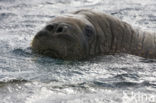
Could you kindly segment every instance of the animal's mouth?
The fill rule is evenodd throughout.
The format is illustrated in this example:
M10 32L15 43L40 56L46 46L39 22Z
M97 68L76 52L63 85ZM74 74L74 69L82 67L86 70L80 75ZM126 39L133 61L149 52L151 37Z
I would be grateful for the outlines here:
M60 53L56 50L52 49L48 49L44 50L40 53L47 56L58 58L59 56L60 58Z

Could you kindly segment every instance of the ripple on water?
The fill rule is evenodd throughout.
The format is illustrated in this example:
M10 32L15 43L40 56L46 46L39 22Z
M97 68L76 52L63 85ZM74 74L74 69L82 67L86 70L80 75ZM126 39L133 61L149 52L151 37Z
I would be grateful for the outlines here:
M155 13L155 0L148 0L144 1L140 0L136 1L137 0L97 0L99 1L91 0L73 0L69 1L65 0L55 0L51 1L47 0L26 0L0 0L0 21L0 35L1 33L0 42L0 102L5 103L75 103L128 103L137 102L134 100L130 101L131 97L128 98L129 102L123 101L122 98L125 92L131 96L135 92L137 96L140 93L148 97L156 96L156 83L155 76L156 63L155 59L146 59L139 57L125 54L101 56L82 61L66 61L47 57L39 55L32 53L29 47L31 41L36 32L40 30L45 23L59 14L65 13L72 10L82 9L83 8L92 9L105 12L121 19L135 26L144 27L153 31L154 31L156 26L154 21L156 16ZM138 101L141 103L153 103L149 101L145 100L143 101Z
M13 13L8 13L10 12L7 13L3 12L5 13L0 13L0 19L1 21L9 18L10 17L12 17L17 16L17 15Z

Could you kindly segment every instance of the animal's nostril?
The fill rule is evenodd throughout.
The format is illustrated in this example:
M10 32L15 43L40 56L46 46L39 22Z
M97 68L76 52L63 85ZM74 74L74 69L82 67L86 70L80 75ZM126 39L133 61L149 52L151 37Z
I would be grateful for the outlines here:
M54 29L54 25L47 25L46 28L48 31L52 31Z
M60 33L63 32L63 27L59 27L56 31L56 33Z

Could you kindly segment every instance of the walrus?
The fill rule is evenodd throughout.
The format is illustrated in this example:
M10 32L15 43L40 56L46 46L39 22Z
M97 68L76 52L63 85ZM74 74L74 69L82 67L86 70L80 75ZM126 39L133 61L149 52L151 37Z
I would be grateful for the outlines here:
M112 16L104 13L90 10L79 10L74 12L57 16L47 23L45 27L36 34L32 42L32 50L37 53L41 54L55 58L66 59L83 59L99 55L106 55L120 53L126 53L146 58L150 58L152 59L156 58L156 34L148 32L133 28L131 25Z

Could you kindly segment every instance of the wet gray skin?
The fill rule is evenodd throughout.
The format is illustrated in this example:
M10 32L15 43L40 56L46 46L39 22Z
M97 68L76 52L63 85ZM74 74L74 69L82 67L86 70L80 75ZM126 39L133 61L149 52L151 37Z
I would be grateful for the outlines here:
M32 47L33 51L37 52L37 53L45 55L56 58L67 59L83 59L94 56L99 55L103 55L121 53L126 53L135 55L147 58L156 58L155 34L153 33L145 32L138 29L134 29L128 24L118 19L106 14L98 12L96 12L88 10L80 10L73 13L56 17L45 26L42 30L38 32L34 38L32 43Z

